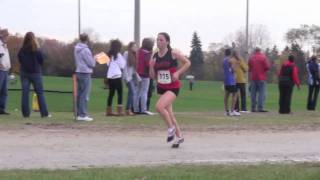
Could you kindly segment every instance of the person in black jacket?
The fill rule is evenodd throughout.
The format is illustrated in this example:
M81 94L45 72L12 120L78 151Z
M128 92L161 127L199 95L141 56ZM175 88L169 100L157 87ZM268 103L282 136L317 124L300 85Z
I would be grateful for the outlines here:
M48 112L43 90L42 75L43 56L38 46L35 36L33 32L27 32L24 38L23 44L20 50L19 49L18 57L20 65L20 73L22 89L22 115L26 118L30 116L29 98L30 84L32 84L35 92L37 95L38 101L41 117L52 117Z
M286 61L282 64L279 75L279 113L282 114L287 114L291 113L291 101L293 90L294 85L296 85L300 90L300 81L298 75L298 69L294 62L294 58L295 59L293 55L290 55Z
M312 56L310 60L307 62L306 66L308 74L308 81L309 89L307 103L307 110L309 110L314 111L316 107L317 99L319 92L320 87L319 70L319 66L317 62L317 58L316 56Z

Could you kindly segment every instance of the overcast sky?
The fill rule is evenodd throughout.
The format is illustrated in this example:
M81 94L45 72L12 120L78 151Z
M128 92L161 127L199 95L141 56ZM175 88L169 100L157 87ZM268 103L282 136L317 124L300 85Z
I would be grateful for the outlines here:
M157 33L163 31L168 32L171 36L173 47L180 49L186 53L190 50L190 43L193 31L197 31L203 44L203 49L207 51L209 43L216 42L224 42L227 36L245 26L246 4L246 0L141 0L141 37L155 37ZM39 36L43 36L68 42L77 37L78 29L77 22L77 4L78 0L0 0L0 27L7 27L11 33L18 33L23 34L29 31L33 31ZM263 24L268 28L272 43L283 47L285 44L284 39L284 35L287 30L291 28L296 28L303 24L313 24L320 25L319 10L320 4L320 0L250 0L250 24ZM100 40L107 41L111 39L118 38L126 44L133 39L134 7L134 0L81 0L82 4L82 29L91 28L100 35Z

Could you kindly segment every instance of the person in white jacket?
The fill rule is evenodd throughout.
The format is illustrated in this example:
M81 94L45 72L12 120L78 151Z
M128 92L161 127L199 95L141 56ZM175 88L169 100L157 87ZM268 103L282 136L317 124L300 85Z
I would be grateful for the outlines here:
M5 111L6 107L7 97L7 86L8 80L7 82L8 76L8 71L10 70L11 66L9 52L7 46L7 42L9 34L8 30L6 29L0 29L0 115L9 115L9 113Z
M123 103L122 105L123 97L122 74L122 72L126 64L126 62L124 58L120 53L122 46L121 42L118 40L113 40L110 45L110 49L108 53L109 58L110 57L111 61L110 61L106 76L108 80L109 88L109 93L107 102L106 115L107 116L113 116L117 115L118 116L122 116L124 115L123 110ZM118 99L117 114L112 113L112 102L115 92L116 91L117 91Z
M134 113L132 111L133 106L135 97L137 96L137 90L136 85L137 85L140 78L137 72L136 73L137 55L137 46L135 42L130 42L128 45L128 50L124 53L124 57L126 61L126 65L123 72L123 78L127 85L128 89L128 93L126 107L126 115L134 115Z

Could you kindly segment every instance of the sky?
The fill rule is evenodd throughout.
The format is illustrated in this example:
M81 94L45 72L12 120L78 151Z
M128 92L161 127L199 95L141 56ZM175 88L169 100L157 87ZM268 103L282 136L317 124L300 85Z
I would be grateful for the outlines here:
M228 36L245 27L246 9L246 0L141 0L141 37L156 37L158 32L167 32L170 34L173 47L179 49L187 55L190 50L192 34L195 30L200 37L203 46L203 50L207 50L210 43L224 43ZM24 34L29 31L33 31L38 36L56 39L67 42L71 41L77 37L78 31L78 11L77 6L78 0L0 0L0 27L4 28L8 28L11 33L15 33ZM266 26L270 35L271 45L276 44L281 48L286 45L284 38L285 33L291 28L297 28L302 24L313 24L320 25L319 13L320 1L316 0L250 0L250 24L261 24ZM92 29L98 36L100 41L107 41L118 38L125 44L133 40L134 20L134 0L81 0L82 4L82 29Z

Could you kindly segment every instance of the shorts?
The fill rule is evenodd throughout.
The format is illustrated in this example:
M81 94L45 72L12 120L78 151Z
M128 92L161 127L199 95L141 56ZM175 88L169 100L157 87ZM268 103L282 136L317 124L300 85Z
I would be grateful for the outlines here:
M225 85L225 91L231 93L236 93L237 91L237 86L235 85Z
M158 95L159 93L161 95L168 91L169 91L173 92L177 97L179 94L179 90L181 89L177 88L179 89L165 89L158 87L157 88Z

